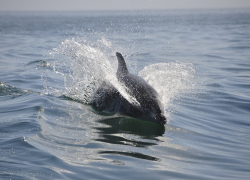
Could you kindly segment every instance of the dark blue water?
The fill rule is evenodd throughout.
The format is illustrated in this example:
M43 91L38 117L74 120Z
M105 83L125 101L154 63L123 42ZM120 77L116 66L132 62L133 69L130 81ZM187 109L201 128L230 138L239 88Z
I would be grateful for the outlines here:
M178 11L107 12L27 13L0 13L0 179L140 179L249 179L250 173L250 10ZM92 83L104 78L112 81L116 66L115 52L119 51L124 55L130 71L145 78L160 94L165 107L168 122L165 126L126 117L112 116L101 116L94 113L86 103L95 87Z

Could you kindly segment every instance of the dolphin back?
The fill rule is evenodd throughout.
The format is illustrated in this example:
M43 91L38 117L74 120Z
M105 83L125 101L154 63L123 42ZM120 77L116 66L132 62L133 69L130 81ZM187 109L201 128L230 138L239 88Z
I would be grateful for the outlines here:
M166 119L164 116L164 111L163 106L158 97L158 94L153 87L150 86L145 80L138 76L129 73L124 59L122 55L121 54L117 52L116 54L118 61L117 79L125 86L128 93L129 94L137 100L140 104L143 112L141 116L144 119L148 119L155 122L162 124L166 124Z

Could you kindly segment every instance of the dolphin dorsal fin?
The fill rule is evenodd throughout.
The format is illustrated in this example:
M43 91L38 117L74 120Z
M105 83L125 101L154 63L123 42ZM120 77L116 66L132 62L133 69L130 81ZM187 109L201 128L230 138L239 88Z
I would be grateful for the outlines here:
M122 55L120 54L122 53L116 52L116 54L118 61L118 67L116 75L117 73L117 77L126 75L128 74L128 70L126 64L126 63Z

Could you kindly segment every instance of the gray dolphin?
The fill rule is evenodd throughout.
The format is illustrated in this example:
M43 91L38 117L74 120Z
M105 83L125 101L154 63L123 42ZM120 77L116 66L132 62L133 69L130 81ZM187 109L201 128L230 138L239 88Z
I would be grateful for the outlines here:
M122 55L117 52L116 54L118 61L118 69L116 75L118 80L122 85L126 87L127 93L134 98L135 98L138 104L131 103L121 95L121 94L114 86L109 83L105 82L96 91L93 99L92 104L93 109L103 114L119 114L132 117L154 122L160 124L165 124L167 121L164 115L164 111L162 103L159 101L157 92L143 79L141 77L131 74L128 70L124 59Z

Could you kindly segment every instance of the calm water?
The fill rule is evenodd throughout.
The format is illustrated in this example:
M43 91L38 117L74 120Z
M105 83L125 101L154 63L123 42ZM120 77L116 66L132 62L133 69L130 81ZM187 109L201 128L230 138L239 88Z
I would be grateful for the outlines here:
M39 13L0 13L0 179L141 179L249 179L250 173L250 10L245 10L215 11L157 11L131 12ZM125 56L130 71L143 77L159 92L165 107L168 124L164 126L126 117L96 115L86 103L101 80L113 81L117 63L114 55L117 50Z

